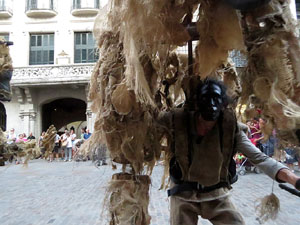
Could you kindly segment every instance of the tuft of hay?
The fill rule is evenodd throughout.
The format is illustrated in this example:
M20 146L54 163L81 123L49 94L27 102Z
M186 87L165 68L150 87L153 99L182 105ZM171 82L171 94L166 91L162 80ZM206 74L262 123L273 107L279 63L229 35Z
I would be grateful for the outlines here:
M281 131L293 130L300 127L299 100L299 92L300 81L299 70L300 66L298 58L295 53L299 52L300 46L298 41L296 41L296 35L295 30L296 26L287 1L273 0L268 4L255 10L240 13L240 20L244 34L245 44L247 46L248 64L246 71L241 77L243 90L241 104L245 104L249 107L253 107L262 109L262 116L271 120L275 128ZM257 101L253 102L247 97L254 95Z
M14 158L25 157L24 164L25 168L27 166L30 159L34 159L40 156L41 156L41 152L37 142L36 140L31 140L26 142L22 141L17 143L7 144L6 142L2 142L0 145L0 161L4 162L9 160L13 157Z
M271 83L269 79L270 78L264 77L260 77L256 79L255 79L253 84L253 88L255 96L257 96L260 100L264 102L270 99L271 89Z
M194 67L194 70L196 74L201 76L202 80L208 76L213 72L221 65L227 61L228 53L227 51L219 47L216 43L212 38L206 38L208 39L199 41L199 45L197 46L196 51L197 61Z
M56 128L52 124L47 130L44 137L42 141L41 148L42 146L45 150L45 158L49 158L48 157L52 152L54 148L55 142L55 137L57 133Z
M261 131L264 137L264 141L267 141L272 134L274 127L274 123L269 119L267 119L265 123L264 121L264 123L260 128Z
M194 72L199 75L203 79L208 76L224 63L226 63L228 56L228 51L235 49L239 50L243 50L245 48L244 46L241 27L240 27L237 15L235 10L231 8L222 1L202 1L199 11L199 19L197 22L197 28L200 34L200 38L196 50L196 64L194 68ZM214 15L218 15L217 17Z
M217 71L227 88L227 95L236 103L237 103L239 98L241 95L241 91L242 91L240 82L237 71L236 70L232 62L228 61L228 63L223 65L221 69Z
M268 220L270 219L275 220L277 216L280 209L280 202L277 196L273 193L271 194L266 196L258 200L260 202L256 205L255 209L258 217L258 221L262 224Z
M130 113L132 111L133 105L135 101L134 94L129 91L126 85L127 84L122 83L118 85L117 86L114 90L111 97L112 104L114 107L114 108L119 115L126 115Z
M12 60L10 56L9 49L9 47L5 44L0 44L0 73L1 75L3 71L8 70L13 70L12 64ZM4 42L5 40L2 38L0 38L0 41Z
M0 94L1 100L3 100L7 101L11 99L12 94L9 81L11 80L13 67L12 64L12 60L10 56L9 49L9 48L6 44L2 43L4 44L0 44ZM5 41L4 38L0 38L0 41L3 42ZM8 84L3 84L4 82L8 82Z
M145 175L141 175L135 176L130 174L124 173L119 173L113 175L110 183L107 189L106 197L109 211L111 218L110 225L129 225L133 224L138 225L149 225L151 218L148 213L149 195L149 187L151 183L150 177Z

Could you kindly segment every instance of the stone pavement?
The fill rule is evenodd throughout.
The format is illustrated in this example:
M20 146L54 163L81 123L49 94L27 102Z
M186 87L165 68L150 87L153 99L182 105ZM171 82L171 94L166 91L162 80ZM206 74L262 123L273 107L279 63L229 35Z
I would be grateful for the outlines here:
M91 162L55 162L49 163L42 160L34 160L29 163L28 168L24 168L22 165L15 165L9 164L4 167L0 167L0 225L7 225L100 225L109 224L103 213L103 199L105 195L105 186L110 179L112 174L116 172L111 170L110 166L95 167ZM242 212L247 224L252 225L258 225L255 214L255 205L256 199L263 197L271 192L272 186L272 180L265 175L260 174L249 173L239 177L239 181L235 184L232 193L232 199L237 208ZM165 225L169 224L169 212L168 199L165 191L159 191L161 176L163 168L160 164L154 168L152 178L151 195L151 199L149 207L149 212L152 218L151 225ZM278 218L274 221L268 221L265 225L296 225L300 224L300 198L292 195L282 190L275 183L274 190L275 194L280 198L281 208ZM198 223L206 225L211 224L209 222L201 219Z

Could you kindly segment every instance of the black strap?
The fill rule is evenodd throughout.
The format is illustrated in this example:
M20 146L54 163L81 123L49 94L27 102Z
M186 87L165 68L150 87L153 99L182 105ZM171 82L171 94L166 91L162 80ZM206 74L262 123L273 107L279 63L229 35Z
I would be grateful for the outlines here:
M172 119L171 124L172 122L172 126L171 135L172 133L171 142L171 148L172 154L173 152L175 156L175 146L176 148L175 143L175 115L174 111L171 111Z
M219 132L220 145L221 153L223 153L223 125L222 127L223 119L223 113L222 111L218 120Z
M296 196L300 197L300 191L296 190L298 189L291 188L286 185L283 184L279 184L279 187L291 193L292 194L296 195Z
M300 180L299 178L296 182L295 186L297 190L298 189L300 192Z
M190 166L192 162L192 158L193 144L191 132L190 121L190 115L189 111L185 111L185 116L184 114L185 121L187 125L186 127L187 129L188 146L188 152L189 166Z
M183 114L183 118L180 118L184 120L184 124L186 124L185 128L186 128L187 137L188 141L188 150L189 166L191 163L191 152L193 147L192 142L190 128L190 118L189 111L188 111L185 109L184 108ZM179 132L180 131L175 131L176 127L175 126L176 121L175 120L175 113L176 112L172 111L172 136L171 147L171 151L175 154L176 149L176 145L175 140L176 142L175 132ZM178 119L177 117L176 119ZM181 130L180 132L182 132Z
M231 6L236 9L243 10L251 10L262 6L270 2L270 0L224 0L225 2Z
M177 184L172 188L167 191L168 195L168 197L173 195L178 194L185 191L192 191L194 190L200 193L206 193L222 187L228 187L228 183L226 182L221 182L217 184L212 186L204 187L198 183L196 182L184 182L180 184Z

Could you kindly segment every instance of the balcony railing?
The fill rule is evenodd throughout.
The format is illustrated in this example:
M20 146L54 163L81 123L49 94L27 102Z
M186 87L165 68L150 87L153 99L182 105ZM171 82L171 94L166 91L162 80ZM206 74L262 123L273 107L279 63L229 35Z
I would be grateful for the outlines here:
M100 3L99 0L73 0L73 2L71 12L73 16L93 16L97 15L98 12L100 7Z
M8 18L12 17L13 14L12 9L12 0L0 0L0 18Z
M55 4L54 0L27 0L26 11L26 15L29 17L33 17L37 18L42 17L42 18L49 17L53 17L57 15Z
M11 86L32 86L43 85L64 84L68 84L89 83L91 75L95 65L95 63L90 64L81 64L71 65L55 66L45 65L39 66L19 67L15 67L13 72L13 76L11 82Z

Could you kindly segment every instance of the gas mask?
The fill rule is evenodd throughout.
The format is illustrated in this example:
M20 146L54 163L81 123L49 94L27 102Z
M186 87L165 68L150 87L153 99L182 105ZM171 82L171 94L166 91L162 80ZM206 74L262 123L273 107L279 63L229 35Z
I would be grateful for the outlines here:
M211 84L204 84L199 92L198 102L199 110L200 113L203 119L207 121L216 121L218 118L220 114L223 107L222 92L221 88L216 84L215 84L209 83Z

